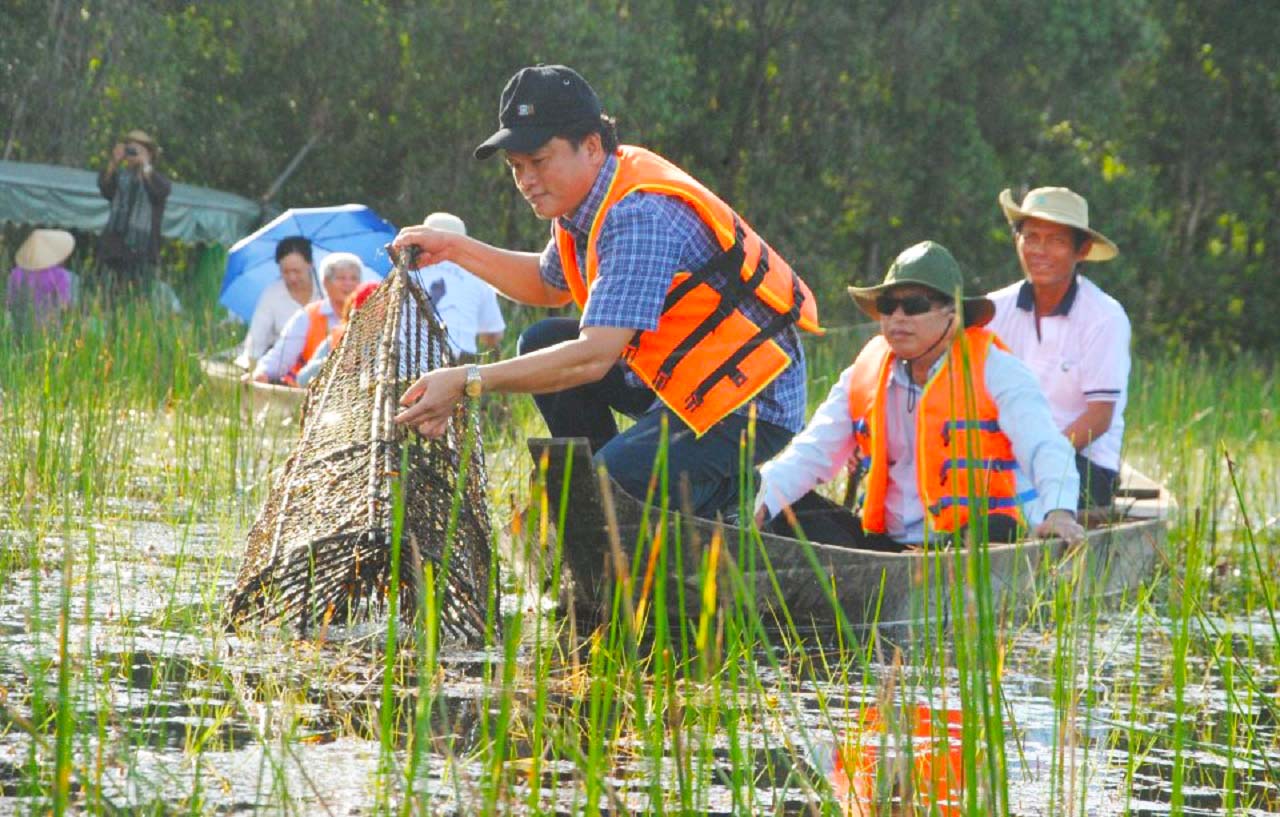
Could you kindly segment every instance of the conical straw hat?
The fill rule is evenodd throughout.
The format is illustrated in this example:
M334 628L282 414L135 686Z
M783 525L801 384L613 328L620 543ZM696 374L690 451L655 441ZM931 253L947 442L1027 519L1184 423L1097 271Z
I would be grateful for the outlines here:
M15 256L15 263L24 269L31 271L40 270L57 265L68 258L74 249L75 245L74 237L68 232L62 230L38 229L32 232L19 248Z

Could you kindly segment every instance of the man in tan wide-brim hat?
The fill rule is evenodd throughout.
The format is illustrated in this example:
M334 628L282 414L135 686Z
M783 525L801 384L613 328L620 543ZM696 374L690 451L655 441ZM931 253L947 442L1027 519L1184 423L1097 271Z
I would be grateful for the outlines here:
M998 202L1011 229L1024 280L989 294L997 310L991 326L1017 356L1029 365L1048 399L1055 421L1075 447L1081 479L1080 507L1099 507L1111 504L1119 469L1130 358L1130 324L1122 306L1078 270L1081 263L1110 261L1119 254L1116 244L1090 225L1088 204L1083 197L1065 187L1043 187L1030 190L1018 204L1007 188L999 194Z
M986 324L993 310L987 298L964 296L961 269L951 253L937 242L923 241L900 252L878 285L848 288L858 307L880 323L880 334L868 342L838 380L805 428L784 451L761 468L755 520L770 531L834 545L888 551L966 536L971 522L987 541L1014 541L1031 526L1039 533L1079 542L1084 532L1074 518L1078 487L1072 448L1053 423L1048 406L1027 367L1003 349ZM850 460L865 464L858 517L812 490L839 474Z

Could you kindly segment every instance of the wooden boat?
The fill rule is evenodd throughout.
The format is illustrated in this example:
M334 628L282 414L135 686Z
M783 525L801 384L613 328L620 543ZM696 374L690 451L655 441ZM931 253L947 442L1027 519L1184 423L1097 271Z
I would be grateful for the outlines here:
M573 604L578 618L593 622L609 618L619 575L628 577L632 609L638 609L646 572L662 575L649 567L655 540L668 547L665 598L672 622L682 615L697 619L702 606L706 554L714 537L720 541L716 587L722 605L748 597L769 624L789 621L805 631L839 626L842 616L855 631L874 627L886 635L948 617L952 582L962 582L968 549L883 553L801 541L767 533L755 534L728 524L645 506L593 467L588 441L580 438L530 439L536 477L544 464L550 523L554 528L562 485L567 493L567 510L562 534L564 563L571 575ZM1132 592L1151 574L1166 539L1168 518L1176 505L1162 487L1129 468L1122 469L1115 510L1105 519L1091 519L1086 543L1076 548L1054 538L986 547L990 583L998 611L1025 610L1042 594L1052 576L1087 582L1083 589L1097 599ZM652 588L646 606L657 605Z
M228 399L236 399L237 394L243 409L256 415L266 413L282 417L293 417L299 414L307 389L242 380L245 370L230 361L211 358L201 359L200 364L213 392L226 395Z

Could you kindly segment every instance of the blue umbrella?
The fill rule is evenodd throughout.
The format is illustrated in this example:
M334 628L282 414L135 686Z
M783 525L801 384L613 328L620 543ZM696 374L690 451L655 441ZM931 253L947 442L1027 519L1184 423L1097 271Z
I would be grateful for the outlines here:
M347 204L328 207L288 209L252 234L238 241L230 250L220 294L219 302L244 320L249 321L262 291L280 276L274 255L279 240L299 234L311 240L313 248L313 260L318 267L324 256L337 251L352 252L361 258L365 266L365 279L382 279L393 266L383 247L397 235L397 229L364 205Z

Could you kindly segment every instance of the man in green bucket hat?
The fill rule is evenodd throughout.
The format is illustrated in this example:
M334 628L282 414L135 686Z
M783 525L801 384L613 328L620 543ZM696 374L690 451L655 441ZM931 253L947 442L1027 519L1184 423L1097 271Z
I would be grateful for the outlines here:
M869 341L839 379L804 430L780 454L762 467L755 520L775 532L858 548L894 551L963 533L972 525L990 541L1013 541L1029 529L1042 536L1058 536L1074 544L1083 540L1084 532L1075 517L1078 477L1071 445L1054 424L1047 403L1030 371L985 327L994 313L993 303L985 297L964 298L961 269L947 248L929 240L903 250L878 286L848 288L859 308L880 323L881 334ZM818 484L831 480L852 463L863 479L862 502L856 516L811 490Z

